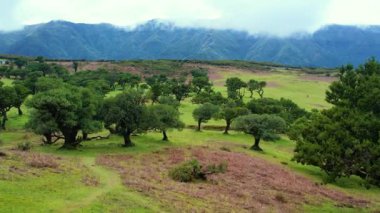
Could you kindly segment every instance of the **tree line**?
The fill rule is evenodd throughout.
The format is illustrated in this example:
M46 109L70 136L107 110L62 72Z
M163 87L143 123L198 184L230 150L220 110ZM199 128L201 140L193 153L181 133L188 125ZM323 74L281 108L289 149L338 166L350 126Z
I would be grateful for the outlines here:
M180 119L179 107L184 99L191 98L192 103L199 105L193 112L193 116L198 125L196 130L201 131L201 124L213 118L225 120L224 135L228 133L234 122L236 130L241 130L254 136L256 141L253 149L261 150L258 143L262 137L267 140L277 138L275 133L283 133L291 122L307 113L290 100L283 99L277 100L263 97L265 82L256 81L252 79L247 82L235 77L225 80L228 94L225 98L222 93L215 90L208 76L207 70L201 68L192 70L191 75L171 78L163 74L142 77L134 74L99 69L95 71L85 71L77 72L78 64L73 61L73 69L74 73L70 74L66 69L59 65L46 63L42 57L37 57L35 61L15 60L16 68L0 69L0 76L14 79L13 86L1 86L2 93L3 128L7 119L6 113L13 107L17 107L22 115L21 104L31 95L25 104L29 108L30 114L26 127L38 134L43 135L45 144L51 144L64 139L63 148L75 148L82 142L90 139L88 135L99 131L104 128L108 129L110 133L122 135L124 139L124 146L133 146L131 135L149 131L160 131L163 135L163 140L168 140L167 129L181 129L186 126ZM237 118L251 114L266 114L265 119L253 117ZM258 130L248 129L249 125L255 124L264 123ZM250 92L250 101L246 104L244 100L246 90ZM106 97L111 91L121 90L119 94L111 97ZM271 121L277 123L278 127L270 126ZM253 98L254 93L258 93L258 98Z

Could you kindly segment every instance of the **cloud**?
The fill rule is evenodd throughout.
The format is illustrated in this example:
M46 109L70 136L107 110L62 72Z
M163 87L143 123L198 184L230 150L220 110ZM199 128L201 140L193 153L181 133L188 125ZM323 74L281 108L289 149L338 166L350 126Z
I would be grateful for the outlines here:
M332 0L326 12L325 18L322 22L327 23L347 24L356 25L380 25L380 15L379 11L380 5L380 1L376 0L359 0L361 1L355 0L350 1L344 0Z
M22 27L21 21L17 15L18 14L17 10L19 2L12 0L3 0L1 1L0 12L0 30L14 30Z
M328 4L328 0L293 0L289 1L279 0L271 0L271 1L255 0L223 1L211 0L209 1L219 12L220 16L212 20L200 22L200 25L210 26L218 28L231 28L245 30L254 33L266 33L278 35L286 35L300 31L312 31L319 27L319 23Z
M194 26L209 27L221 29L235 29L244 30L254 33L265 33L283 36L302 31L312 31L325 24L332 23L355 24L380 24L380 17L376 10L380 5L376 0L347 1L337 0L210 0L93 0L1 0L0 17L0 30L11 30L16 29L23 25L33 24L55 20L63 20L86 23L110 23L121 26L132 26L153 19L162 19L171 21L182 26Z

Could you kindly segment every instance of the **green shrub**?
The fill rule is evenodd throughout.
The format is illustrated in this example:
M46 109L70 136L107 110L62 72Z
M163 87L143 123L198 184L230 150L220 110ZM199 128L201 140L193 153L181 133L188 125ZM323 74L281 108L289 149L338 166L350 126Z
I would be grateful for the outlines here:
M221 173L225 173L227 169L227 163L225 162L223 162L217 165L218 164L212 164L207 166L206 169L207 167L207 172L208 174Z
M169 176L174 180L182 182L189 182L193 181L197 179L205 179L205 174L201 171L202 167L198 161L196 160L191 160L186 162L175 167L169 171Z
M174 180L181 182L191 182L197 180L205 180L207 179L206 175L218 173L225 173L227 169L227 163L223 162L219 164L211 164L204 167L200 164L198 160L192 160L181 164L173 168L169 171L169 176Z
M32 148L32 144L28 141L26 142L22 142L17 144L17 149L21 151L27 151L31 149Z

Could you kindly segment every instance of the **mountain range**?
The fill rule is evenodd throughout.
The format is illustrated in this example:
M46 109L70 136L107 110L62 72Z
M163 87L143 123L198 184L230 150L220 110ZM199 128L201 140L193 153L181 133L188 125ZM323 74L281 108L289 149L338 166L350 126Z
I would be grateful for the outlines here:
M145 59L177 59L222 60L226 59L270 62L296 66L325 67L335 67L349 63L357 65L371 57L380 58L380 26L369 26L363 27L339 25L328 25L312 33L298 34L286 37L279 37L259 34L255 35L243 31L229 30L222 30L191 27L180 27L170 23L152 20L132 28L122 28L107 24L89 24L73 23L65 21L53 21L41 24L27 26L20 30L9 32L0 32L0 53L30 56L42 56L57 59L80 59L95 60L99 59L112 60Z

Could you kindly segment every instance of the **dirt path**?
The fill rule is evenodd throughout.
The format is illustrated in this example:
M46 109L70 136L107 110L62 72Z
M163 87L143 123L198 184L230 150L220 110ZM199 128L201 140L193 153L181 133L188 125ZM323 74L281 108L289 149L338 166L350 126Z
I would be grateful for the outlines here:
M78 212L83 208L88 206L95 201L99 196L106 194L111 191L120 187L123 187L122 182L119 175L115 172L111 170L98 165L95 162L95 157L86 157L82 159L82 163L90 169L99 179L100 185L96 188L97 190L80 200L68 206L63 212Z
M99 198L111 192L117 191L121 189L123 192L124 199L134 204L131 208L132 211L134 207L135 208L144 208L144 212L164 212L159 205L153 201L137 192L133 190L129 190L123 183L119 174L115 171L107 168L100 165L96 164L96 157L82 157L82 164L89 168L92 173L99 179L99 186L95 187L93 192L92 192L82 199L69 204L62 212L86 212L86 208L90 206L95 202L97 202Z

